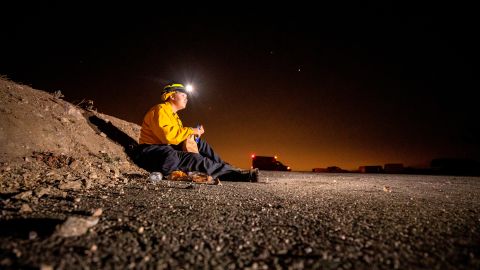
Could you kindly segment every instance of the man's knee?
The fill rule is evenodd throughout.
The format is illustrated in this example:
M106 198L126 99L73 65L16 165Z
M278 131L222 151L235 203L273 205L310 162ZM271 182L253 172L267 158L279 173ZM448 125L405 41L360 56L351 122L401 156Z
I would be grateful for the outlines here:
M165 174L169 174L173 171L176 170L180 162L180 158L176 155L174 150L170 147L154 145L151 145L141 153L140 158L141 163L146 170L153 171L159 171Z
M180 155L180 160L182 161L186 160L185 161L193 162L191 161L198 162L202 162L205 157L198 153L186 152L182 152L181 157Z

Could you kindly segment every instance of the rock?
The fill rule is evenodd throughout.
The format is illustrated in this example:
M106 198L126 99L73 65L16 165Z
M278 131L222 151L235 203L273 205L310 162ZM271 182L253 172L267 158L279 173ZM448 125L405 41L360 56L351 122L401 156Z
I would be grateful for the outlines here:
M103 212L102 208L100 208L92 210L92 216L95 217L99 217L101 216Z
M0 261L0 266L11 266L12 264L12 260L9 258L5 258Z
M120 173L119 169L115 167L112 171L113 171L114 175L115 178L119 178L121 174Z
M82 235L86 233L88 229L94 226L98 223L99 219L98 217L90 217L86 218L74 217L69 217L64 223L57 227L55 234L56 235L63 237L69 237L78 236Z
M42 187L37 189L36 188L35 193L36 197L40 198L45 195L51 196L54 197L59 197L66 198L67 196L67 192L59 190L59 189L47 187L47 188Z
M52 270L54 269L52 265L47 264L43 264L40 266L40 270Z
M110 167L104 163L103 162L101 167L106 173L110 173Z
M37 238L38 236L37 232L35 231L30 231L29 234L29 240L33 240Z
M45 195L49 194L50 190L51 189L47 188L41 187L42 188L37 188L35 191L35 193L36 197L40 198Z
M64 190L80 190L82 187L82 183L79 181L68 181L70 182L66 182L59 185L59 189Z
M139 227L138 229L138 233L141 234L145 233L144 232L144 227Z
M20 213L31 213L32 211L31 207L27 204L22 204L20 211Z
M13 198L20 200L26 201L30 201L32 197L32 191L30 190L31 191L26 191L21 193L14 196Z
M68 111L67 109L67 114L72 116L78 120L80 120L84 117L83 116L79 110L72 106L69 106Z
M80 164L81 163L77 160L75 160L71 162L69 166L71 169L76 169Z

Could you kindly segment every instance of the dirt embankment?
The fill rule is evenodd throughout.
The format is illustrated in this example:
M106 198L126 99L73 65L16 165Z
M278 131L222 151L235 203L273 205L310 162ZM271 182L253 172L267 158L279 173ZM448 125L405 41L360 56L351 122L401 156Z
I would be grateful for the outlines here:
M98 185L113 185L127 181L130 175L146 175L145 171L134 164L128 155L129 151L136 143L140 129L138 125L110 116L99 113L86 103L76 105L63 100L61 93L49 93L35 89L0 78L0 193L36 192L44 188L64 190L73 189L88 189Z

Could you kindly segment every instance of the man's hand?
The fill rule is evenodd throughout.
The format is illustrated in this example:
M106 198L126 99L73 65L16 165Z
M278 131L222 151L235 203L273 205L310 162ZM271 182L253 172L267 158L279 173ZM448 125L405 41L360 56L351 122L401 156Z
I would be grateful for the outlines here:
M194 128L193 129L193 134L195 135L202 136L200 135L204 134L205 130L204 131L203 125L198 126L200 127Z

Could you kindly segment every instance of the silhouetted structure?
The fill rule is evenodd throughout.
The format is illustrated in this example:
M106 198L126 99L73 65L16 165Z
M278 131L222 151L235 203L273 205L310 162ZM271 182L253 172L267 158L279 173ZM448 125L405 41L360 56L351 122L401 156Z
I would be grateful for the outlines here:
M405 169L403 164L401 163L387 163L386 165L385 163L383 170L385 173L389 173L396 174L404 173L404 169Z
M333 166L329 166L331 167L323 168L314 168L313 167L312 172L318 172L335 173L346 173L350 172L350 171L339 168L341 167Z
M372 165L370 166L360 166L359 168L359 172L364 173L382 173L383 171L382 166L378 165Z

